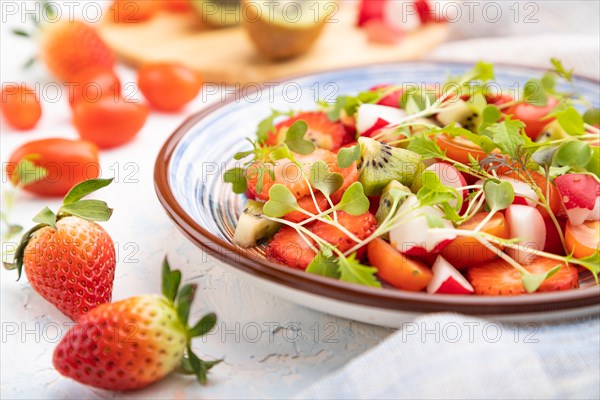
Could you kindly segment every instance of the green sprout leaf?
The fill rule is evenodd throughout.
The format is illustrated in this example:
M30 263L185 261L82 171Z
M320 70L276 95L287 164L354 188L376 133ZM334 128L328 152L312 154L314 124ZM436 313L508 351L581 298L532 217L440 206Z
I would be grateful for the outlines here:
M339 279L338 264L336 259L330 255L326 255L323 251L320 251L311 262L305 271L318 275Z
M274 110L273 109L271 115L267 117L260 122L259 122L256 134L259 143L265 142L267 138L269 133L275 130L274 121L277 118L281 116L293 116L293 111L285 112Z
M98 190L111 184L114 178L106 179L96 178L98 179L90 179L82 182L74 186L65 196L63 201L63 205L68 205L74 203L78 201L84 197Z
M264 204L263 211L265 215L274 218L279 218L291 212L299 209L297 200L288 188L281 184L274 184L269 191L269 200Z
M586 170L594 174L599 178L600 178L600 147L596 146L592 146L592 156L590 160L586 166L585 167Z
M432 158L445 158L445 152L442 151L435 141L434 141L429 137L423 134L421 135L416 135L412 137L407 149L416 153L420 155L425 159Z
M329 196L336 191L343 185L344 179L342 175L336 172L334 173L330 172L327 165L324 161L320 160L311 165L309 176L309 180L312 186L322 192L325 196Z
M597 284L598 282L598 276L600 273L600 253L598 249L593 254L585 258L579 259L579 263L586 268L591 271L594 276Z
M525 85L523 91L523 101L537 106L545 106L547 103L548 97L542 82L540 79L530 79Z
M583 116L584 122L590 125L595 126L600 126L600 109L596 108L591 108L586 111Z
M490 132L493 140L497 147L513 159L519 159L519 150L525 143L525 139L520 133L525 126L523 122L507 118L504 121L496 123L488 127L486 130Z
M505 209L513 203L514 199L514 189L510 182L504 181L498 183L491 180L486 180L484 183L484 191L486 202L492 212L496 212Z
M343 281L374 287L381 287L381 284L375 275L377 271L377 268L365 266L356 260L356 256L355 253L347 257L338 257L337 261L338 265L339 279Z
M340 168L346 168L352 165L352 163L361 159L361 150L359 144L355 144L354 146L346 147L339 150L337 157L337 163Z
M288 128L286 135L285 143L289 148L291 150L299 154L309 154L313 152L316 146L311 141L303 139L308 130L308 126L306 122L302 120L297 121Z
M572 75L574 70L572 69L568 70L563 66L562 61L556 58L551 58L550 61L554 68L554 69L551 71L555 73L559 76L570 82L572 81Z
M35 222L41 224L45 224L50 226L54 228L56 228L56 222L57 216L47 207L44 208L44 209L33 218L33 222Z
M281 145L283 146L277 148L271 152L271 159L275 161L277 160L284 159L288 159L293 161L295 159L293 155L285 144Z
M361 215L367 212L369 208L370 203L364 192L362 184L359 182L355 182L347 188L343 195L341 201L337 205L337 209L344 211L352 215Z
M544 168L549 168L552 164L554 156L558 148L556 147L542 147L532 154L531 158L537 163Z
M582 135L585 133L584 120L583 116L573 107L571 106L556 113L556 118L561 127L570 135Z
M245 193L247 189L247 183L245 173L243 168L236 167L225 171L224 176L224 181L232 184L234 193L239 194Z
M521 274L521 279L525 289L528 293L532 293L536 291L544 281L554 275L561 267L561 265L557 265L556 267L549 271L545 273L535 274Z
M429 228L433 229L436 228L443 228L445 227L444 223L443 218L438 215L432 214L425 214L426 221Z
M555 156L555 161L561 166L567 166L585 167L590 161L592 157L592 150L589 143L578 140L571 140L560 145Z

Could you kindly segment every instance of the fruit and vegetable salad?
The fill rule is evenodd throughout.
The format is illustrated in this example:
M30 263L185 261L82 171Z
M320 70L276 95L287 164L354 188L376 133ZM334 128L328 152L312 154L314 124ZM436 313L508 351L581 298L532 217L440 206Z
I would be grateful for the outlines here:
M268 260L310 273L362 285L441 294L474 295L517 295L579 288L579 274L592 274L598 283L600 227L600 111L574 90L572 71L565 68L559 60L551 59L552 69L528 81L518 92L497 90L493 65L481 61L463 75L448 77L446 82L428 82L420 86L386 83L356 94L340 95L334 103L319 102L309 111L275 111L260 123L248 150L235 155L236 167L224 172L224 181L231 183L234 193L245 194L248 200L236 226L233 242L244 248L264 245ZM561 87L573 88L565 93Z

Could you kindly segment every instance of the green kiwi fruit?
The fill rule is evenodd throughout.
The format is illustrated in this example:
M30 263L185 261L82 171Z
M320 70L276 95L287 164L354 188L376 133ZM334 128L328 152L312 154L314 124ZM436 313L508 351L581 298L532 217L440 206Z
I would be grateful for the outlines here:
M473 105L459 99L456 103L450 105L447 110L443 110L436 115L438 121L444 126L449 125L454 122L466 129L476 133L478 132L478 128L482 121L481 115Z
M396 180L403 185L410 186L414 179L415 175L420 173L424 168L421 160L421 156L411 151L405 149L393 147L384 142L379 142L373 139L366 137L361 137L357 140L361 148L361 160L359 164L359 180L362 184L366 195L371 196L380 196L384 188L391 180Z
M407 197L412 194L409 188L399 182L395 180L391 180L385 187L382 192L379 204L379 207L375 215L375 217L379 224L383 222L390 212L393 204L394 199L394 195L392 193L393 190L398 190L406 193L407 195L400 198L399 202L398 207L402 204Z
M536 140L536 142L541 143L549 141L562 139L567 138L570 136L562 127L557 120L554 120L545 127L543 132Z
M240 0L191 0L191 3L202 19L202 21L207 23L213 27L224 27L233 26L239 24L241 18L240 9Z
M238 245L245 248L252 247L256 245L258 241L269 238L277 232L281 224L267 219L263 217L263 203L253 200L249 200L246 204L245 208L238 221L233 238L233 242Z

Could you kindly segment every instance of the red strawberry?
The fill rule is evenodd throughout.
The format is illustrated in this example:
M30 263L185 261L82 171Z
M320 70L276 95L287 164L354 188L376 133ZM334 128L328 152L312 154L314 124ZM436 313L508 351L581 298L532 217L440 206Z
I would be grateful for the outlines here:
M316 208L315 203L311 195L307 195L297 200L299 206L306 211L316 215L319 212ZM291 222L298 223L303 221L309 218L307 215L299 211L292 211L284 216L284 220L285 219ZM324 211L329 208L329 204L327 200L323 194L318 191L315 195L315 199L320 210Z
M517 295L526 294L519 272L513 267L499 258L478 266L470 268L467 273L469 281L475 290L475 293L481 295ZM562 264L561 268L552 276L543 282L537 291L542 292L573 289L579 287L577 269L561 262L539 257L531 264L522 266L533 274L538 274L547 272L557 266Z
M358 22L357 23L359 27L364 25L371 20L375 20L382 21L384 17L387 0L361 0L359 8Z
M283 226L268 244L265 250L266 257L271 261L284 264L291 267L304 270L314 258L316 254L306 242L294 228L287 226ZM307 237L308 241L311 239Z
M389 94L381 99L377 104L392 107L400 108L400 101L403 93L401 89L398 89ZM373 91L384 89L393 86L387 84L380 84L382 85L377 85L368 90Z
M81 383L103 389L112 390L130 390L142 388L163 378L181 364L185 372L194 374L204 384L207 371L219 361L207 362L201 360L191 351L191 338L203 335L213 328L217 317L213 314L209 314L204 317L191 329L188 325L188 318L191 304L196 289L196 285L186 285L178 292L181 275L180 271L171 271L166 260L163 269L163 296L155 295L142 295L114 303L101 305L81 317L76 325L68 332L55 349L53 356L53 363L58 372Z
M106 231L92 220L105 221L109 219L112 212L104 202L97 200L79 200L84 196L111 183L112 179L92 179L76 185L66 196L64 202L57 215L47 208L37 215L33 220L39 224L25 233L16 254L14 264L4 264L9 269L17 269L20 276L23 265L32 288L71 319L76 320L83 314L97 306L111 301L112 290L115 268L115 249L112 239Z
M371 235L377 226L377 222L374 216L368 212L364 214L355 216L342 211L337 212L338 222L340 224L357 237L362 240ZM322 221L317 221L310 230L319 237L331 244L337 246L340 251L344 252L352 248L357 243L335 226L326 223Z
M273 184L278 183L285 185L298 199L310 194L309 186L305 178L309 175L310 167L315 161L322 160L327 164L331 172L340 172L343 176L352 171L348 168L341 170L337 164L337 155L327 150L317 148L311 153L306 155L294 154L294 158L303 165L302 173L297 165L287 159L278 160L271 164L262 165L268 170L264 171L262 176L263 184L259 193L258 188L259 175L261 165L257 163L251 165L246 171L246 179L249 192L258 199L265 201L269 199L269 191ZM274 179L269 175L268 169L273 173Z
M50 71L56 78L66 81L71 80L77 72L92 66L100 66L112 70L116 59L114 53L106 44L94 28L84 22L75 20L76 21L60 21L56 23L48 23L41 28L40 57L45 63ZM21 32L24 36L28 36L28 34Z
M336 151L344 142L347 138L346 130L342 124L338 122L334 122L330 121L326 114L322 112L303 112L276 125L274 131L269 132L266 142L269 145L276 145L280 143L284 140L287 129L297 121L301 120L305 121L308 126L308 130L305 137L307 140L311 140L317 147L333 151Z

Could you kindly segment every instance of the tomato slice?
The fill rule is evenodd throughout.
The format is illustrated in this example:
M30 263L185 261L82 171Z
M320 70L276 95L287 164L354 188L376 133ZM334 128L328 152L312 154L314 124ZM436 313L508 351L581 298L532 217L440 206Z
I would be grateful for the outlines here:
M575 226L569 222L567 222L565 230L565 240L567 246L576 258L584 258L593 255L595 251L600 249L600 221L585 221L582 225Z
M397 288L410 291L422 291L433 277L431 270L424 264L420 262L409 258L398 251L383 239L377 238L368 244L368 257L371 265L378 269L377 276L384 281Z
M497 257L496 253L487 248L477 240L471 237L459 236L440 252L440 253L448 262L458 269L466 268L488 261ZM502 213L495 213L489 221L482 227L481 231L501 238L508 238L510 234L509 228ZM481 212L476 214L470 219L458 228L464 230L474 230L487 216L488 212Z
M443 134L437 136L436 141L441 150L445 152L447 156L451 159L466 165L470 164L469 154L478 161L486 157L486 153L481 148L481 147L470 141L459 136L453 137Z
M545 118L556 106L559 102L554 98L549 96L546 106L538 106L524 102L518 103L510 107L506 110L506 114L510 114L514 115L513 119L521 120L525 125L525 132L532 140L536 140L543 132L546 125L553 121L556 118Z

